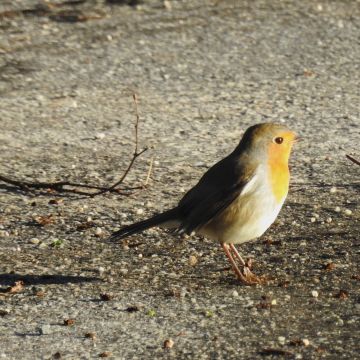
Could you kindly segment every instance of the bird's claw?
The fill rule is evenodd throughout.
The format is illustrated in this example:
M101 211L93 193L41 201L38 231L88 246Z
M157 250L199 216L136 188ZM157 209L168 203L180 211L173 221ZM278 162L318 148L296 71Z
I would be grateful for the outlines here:
M244 266L243 269L243 275L246 281L246 284L249 285L263 284L266 283L266 279L264 277L260 277L251 272L250 268L248 266Z

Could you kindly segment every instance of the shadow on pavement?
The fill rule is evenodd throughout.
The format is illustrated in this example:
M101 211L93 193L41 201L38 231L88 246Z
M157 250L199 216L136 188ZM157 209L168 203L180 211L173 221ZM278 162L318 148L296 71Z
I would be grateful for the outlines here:
M0 286L9 286L13 284L17 281L21 280L27 285L34 285L57 284L80 283L88 282L92 282L99 281L102 279L95 277L78 276L60 275L31 275L9 274L0 274Z

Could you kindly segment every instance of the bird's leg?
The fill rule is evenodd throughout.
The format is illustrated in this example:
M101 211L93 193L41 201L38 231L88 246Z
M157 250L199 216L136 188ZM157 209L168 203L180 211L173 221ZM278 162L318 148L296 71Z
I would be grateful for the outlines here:
M234 245L233 244L229 244L229 246L231 250L235 256L239 261L241 264L243 268L243 277L249 282L253 284L259 283L257 284L263 283L263 279L259 278L258 276L251 272L250 268L249 267L242 258L241 256Z
M247 279L246 278L239 269L235 262L235 261L229 249L227 244L223 243L222 246L222 247L232 266L234 271L241 282L247 285L250 285L254 283L252 282Z
M246 265L245 261L242 258L233 244L229 244L230 248L238 259L243 267L247 266Z

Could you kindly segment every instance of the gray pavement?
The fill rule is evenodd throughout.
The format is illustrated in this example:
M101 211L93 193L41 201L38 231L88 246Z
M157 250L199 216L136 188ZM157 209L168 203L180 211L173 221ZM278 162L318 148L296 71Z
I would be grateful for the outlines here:
M0 1L0 175L36 181L68 180L103 185L113 184L125 170L133 151L135 114L131 93L136 92L139 98L139 146L151 148L138 158L126 181L126 186L143 185L152 159L153 169L148 187L129 196L111 194L90 198L67 194L22 191L0 182L0 359L92 359L107 355L115 359L175 358L180 359L357 359L359 351L359 180L360 168L344 157L349 152L359 159L360 49L360 1L146 1L136 6L109 5L103 1L68 2L52 1L39 6L35 0ZM247 126L264 121L284 122L305 139L295 147L291 161L292 183L288 199L275 225L258 241L241 246L241 254L254 259L254 271L271 279L267 285L246 288L237 283L219 246L198 236L182 239L155 228L118 245L105 242L107 235L122 226L174 205L208 167L233 150ZM24 287L11 295L7 289L22 279ZM164 349L164 341L171 339L173 347ZM73 318L73 325L63 322Z

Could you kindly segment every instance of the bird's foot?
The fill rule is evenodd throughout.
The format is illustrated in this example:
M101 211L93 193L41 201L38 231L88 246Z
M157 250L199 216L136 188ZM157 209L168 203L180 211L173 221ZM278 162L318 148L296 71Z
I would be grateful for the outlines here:
M266 279L262 276L260 276L260 277L253 273L248 266L244 266L243 269L243 276L246 281L249 285L264 284L266 283Z

